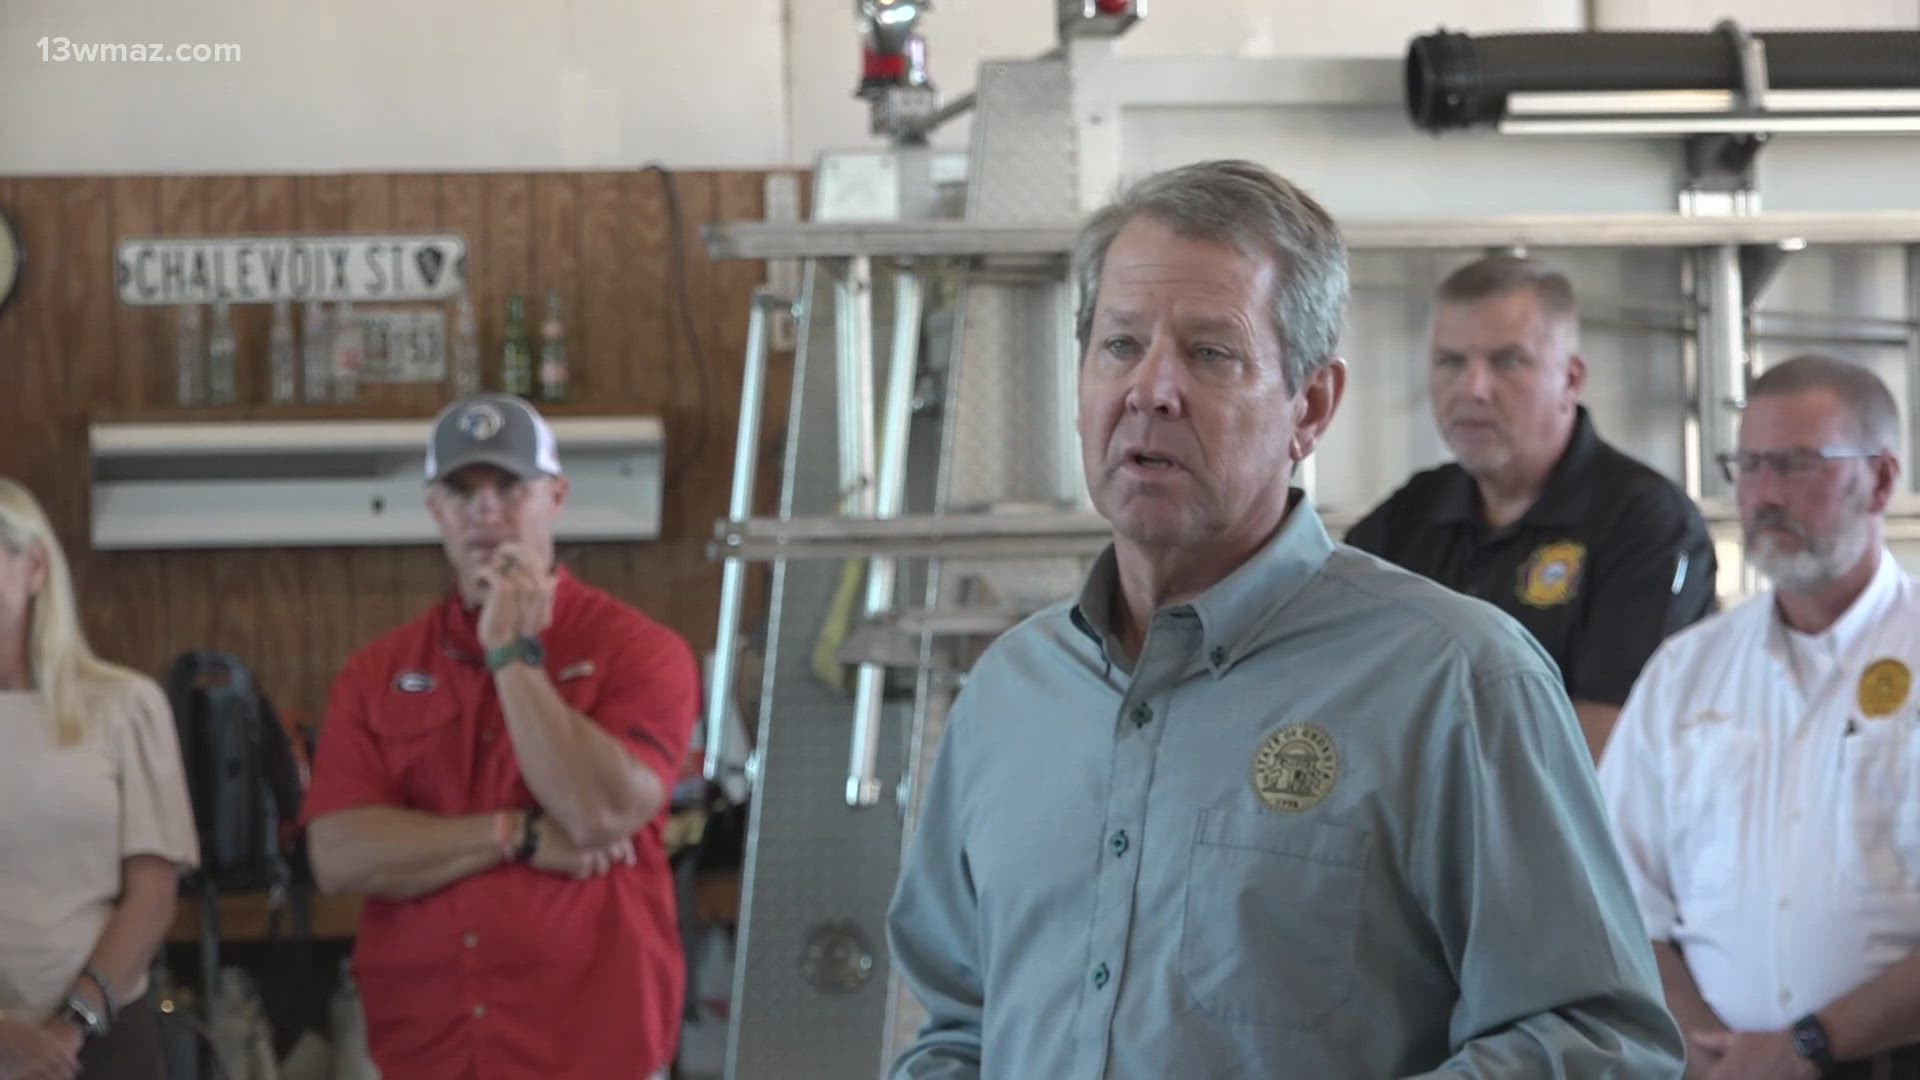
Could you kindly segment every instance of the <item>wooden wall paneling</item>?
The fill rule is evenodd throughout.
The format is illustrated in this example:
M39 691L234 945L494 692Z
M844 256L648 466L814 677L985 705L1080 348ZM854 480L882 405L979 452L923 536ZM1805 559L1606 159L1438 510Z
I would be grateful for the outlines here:
M503 339L508 296L518 294L525 304L530 335L538 315L536 304L529 295L532 285L531 178L524 174L504 174L488 177L486 209L489 222L488 244L484 256L487 262L488 309L481 316L496 329L493 352L482 356L483 384L492 387L500 386L500 343Z
M606 404L607 395L581 367L584 300L582 258L583 195L581 178L573 174L539 174L531 179L531 285L527 298L529 322L537 357L549 291L558 294L573 367L573 401L591 405ZM624 559L608 558L607 550L625 545L597 544L572 544L556 554L581 578L633 603ZM567 448L560 447L563 463Z
M256 548L235 549L192 553L193 574L204 575L211 625L203 645L235 653L266 678L275 661L264 649L260 637L264 550ZM266 401L268 385L261 372L267 347L269 304L237 303L228 306L228 320L235 336L235 399L245 409ZM205 179L206 221L204 236L260 235L272 230L257 214L253 179L240 176L218 176ZM216 321L210 308L207 329L210 341Z
M64 498L64 518L55 520L68 548L79 551L82 568L86 565L87 530L90 519L84 470L75 467L88 461L86 422L95 369L108 361L113 347L110 319L112 297L109 182L96 176L72 179L61 187L61 255L54 302L61 361L49 375L47 388L58 404L45 418L47 441L61 485L72 493Z
M356 592L352 639L341 643L348 652L402 621L404 609L398 583L398 562L392 548L351 548L347 554L352 584ZM383 233L409 228L399 221L400 177L383 174L353 174L346 177L347 231L354 233ZM357 402L364 408L384 411L396 408L397 388L362 382L357 390ZM429 186L426 206L420 206L419 177L409 179L409 214L427 219L423 224L430 229L436 211L431 204L433 195ZM369 303L370 309L383 306Z
M430 607L441 595L450 579L443 554L437 545L404 545L381 549L391 602L384 616L389 625L398 625ZM400 232L448 232L446 192L447 179L433 174L405 174L394 177L391 227ZM450 396L449 381L434 384L420 384L391 387L396 400L414 415L432 416ZM454 304L444 304L450 343L453 324Z
M112 368L114 346L112 318L111 219L110 182L99 177L78 178L63 187L61 244L65 252L59 267L54 306L63 337L63 360L45 375L59 405L43 417L50 450L60 464L65 520L55 519L81 598L89 597L93 574L87 476L91 465L86 430L90 398L95 398L100 373Z
M67 261L84 255L66 250L62 240L62 181L36 178L16 180L13 198L14 223L27 258L7 320L16 322L15 347L9 365L21 374L4 407L12 413L8 420L16 435L8 457L6 469L31 488L68 546L82 486L69 483L68 464L60 455L59 416L66 406L64 372L71 363L62 340L59 312L61 274Z
M660 175L652 169L621 175L624 224L619 279L629 303L623 329L620 365L627 396L646 411L661 415L669 398L676 345L671 323L674 303L669 252L667 203ZM664 435L669 450L683 434L669 428Z
M477 173L452 173L439 177L439 229L459 234L466 238L468 254L468 298L474 304L478 338L478 352L483 388L491 386L489 360L497 351L491 303L486 300L479 275L487 268L488 233L486 210L487 178Z
M538 388L537 359L549 292L559 295L563 325L569 337L569 344L577 344L577 333L581 324L581 180L576 174L541 174L531 179L531 259L527 313L536 356L536 393ZM575 397L580 400L605 400L588 382L575 385Z
M599 403L625 402L630 397L622 368L622 329L629 311L631 283L622 278L624 249L633 246L622 213L620 177L615 173L597 172L581 176L577 230L579 257L577 321L568 330L575 380L582 394Z
M161 553L145 551L93 552L79 581L83 615L92 642L102 655L159 677L172 648ZM174 322L172 309L124 305L115 298L110 304L112 354L95 367L94 406L136 409L163 405L174 400ZM121 177L111 181L110 229L113 241L158 233L160 184L152 177ZM75 546L85 541L85 534L74 539Z
M369 638L356 614L362 588L354 579L353 548L320 548L304 550L306 570L301 589L302 626L309 636L304 666L307 672L300 691L302 702L314 702L313 709L322 708L331 678L352 651ZM305 177L301 183L299 212L302 233L342 233L350 231L351 209L347 177L337 175Z
M612 413L645 412L634 408L625 371L626 326L632 310L632 285L624 269L635 245L623 212L623 174L597 171L579 177L578 212L571 225L577 239L579 257L574 287L577 317L569 327L569 349L577 396ZM638 545L623 543L576 544L562 556L582 579L643 607L645 599L635 589L632 554Z
M303 720L317 720L312 687L331 673L319 670L310 657L311 637L305 624L307 615L302 592L308 555L301 550L275 547L256 550L245 571L252 577L248 587L253 610L253 639L244 652L254 664L257 676L280 710ZM261 176L249 183L248 230L262 234L296 234L302 231L300 181L291 176ZM271 394L271 374L266 337L247 362L256 388L254 401L268 402ZM267 321L262 334L270 333L272 305L260 306ZM299 315L296 304L290 314L297 328Z
M129 411L172 402L174 326L169 309L121 304L115 297L111 304L113 328L113 354L95 367L94 404ZM112 243L132 237L153 235L157 227L158 180L150 177L119 177L111 181L109 213Z
M217 556L197 549L154 552L165 596L167 617L157 642L136 645L147 649L156 669L163 673L171 658L186 650L211 647L215 630L212 591L216 586L210 567ZM169 176L160 178L156 236L206 236L209 231L208 208L209 184L204 178ZM210 332L209 312L202 311L203 329Z
M675 288L670 325L677 341L670 393L662 408L668 435L663 534L677 538L704 534L700 510L706 499L702 481L708 479L703 463L713 444L713 434L699 425L706 401L712 394L716 343L711 332L713 321L713 264L708 260L700 232L701 225L712 219L715 206L713 173L676 173L674 180L681 220L680 255L686 282L684 294Z
M112 204L111 181L97 176L74 179L63 191L64 246L73 254L62 264L59 316L68 335L69 361L63 365L63 397L70 403L74 420L68 438L78 438L78 445L67 449L84 450L84 417L92 403L111 403L116 395L112 315L116 304L112 259ZM84 523L84 513L73 523L76 528Z

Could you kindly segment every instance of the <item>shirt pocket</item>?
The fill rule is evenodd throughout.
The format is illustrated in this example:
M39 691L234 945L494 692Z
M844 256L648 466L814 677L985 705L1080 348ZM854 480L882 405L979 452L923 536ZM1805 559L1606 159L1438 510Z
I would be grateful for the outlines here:
M1742 882L1742 836L1759 811L1752 803L1758 788L1758 739L1754 733L1738 728L1730 718L1701 722L1685 734L1674 793L1675 804L1670 819L1674 833L1672 870L1676 893L1683 910L1703 901L1738 897Z
M1324 1022L1352 996L1368 838L1366 832L1324 822L1210 808L1200 813L1186 886L1179 958L1180 975L1196 1010L1223 1020L1306 1029Z
M1920 739L1913 730L1916 721L1910 713L1894 719L1858 721L1858 728L1842 740L1842 774L1841 797L1844 802L1836 844L1842 884L1848 888L1873 895L1912 894L1920 890L1920 811L1911 803L1918 787L1914 776L1920 769Z
M410 808L442 812L464 812L468 793L462 789L472 763L472 749L462 737L461 709L451 696L410 700L381 711L373 725L384 765Z

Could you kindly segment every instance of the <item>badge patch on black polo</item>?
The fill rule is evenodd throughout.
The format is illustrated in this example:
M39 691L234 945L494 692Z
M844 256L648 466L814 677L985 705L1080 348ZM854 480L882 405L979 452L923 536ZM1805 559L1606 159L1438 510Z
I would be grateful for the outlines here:
M1536 549L1519 570L1516 592L1519 599L1531 607L1543 609L1563 604L1576 597L1586 554L1585 545L1572 541L1562 541L1543 545Z
M427 673L418 671L407 671L396 676L393 685L394 689L402 693L413 694L422 694L430 692L436 688L437 682L434 677Z

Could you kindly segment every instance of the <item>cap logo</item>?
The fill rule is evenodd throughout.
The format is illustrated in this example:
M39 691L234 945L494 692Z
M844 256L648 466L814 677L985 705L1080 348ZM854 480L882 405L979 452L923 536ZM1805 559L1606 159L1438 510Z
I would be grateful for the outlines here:
M504 418L498 409L491 404L479 403L468 407L457 422L457 428L475 441L486 441L497 435L504 425Z

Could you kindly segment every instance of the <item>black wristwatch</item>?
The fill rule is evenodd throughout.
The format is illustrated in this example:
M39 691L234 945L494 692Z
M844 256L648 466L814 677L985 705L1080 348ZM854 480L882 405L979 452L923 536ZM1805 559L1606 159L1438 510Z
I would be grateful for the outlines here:
M1823 1074L1833 1069L1836 1065L1828 1035L1824 1026L1815 1014L1808 1014L1793 1024L1790 1029L1791 1040L1796 1051Z
M516 662L523 662L535 668L544 666L544 648L536 637L521 636L506 644L487 650L485 659L488 670L496 672Z
M523 812L522 827L520 840L514 852L514 861L521 863L529 862L537 851L539 835L535 825L542 812L538 806Z

